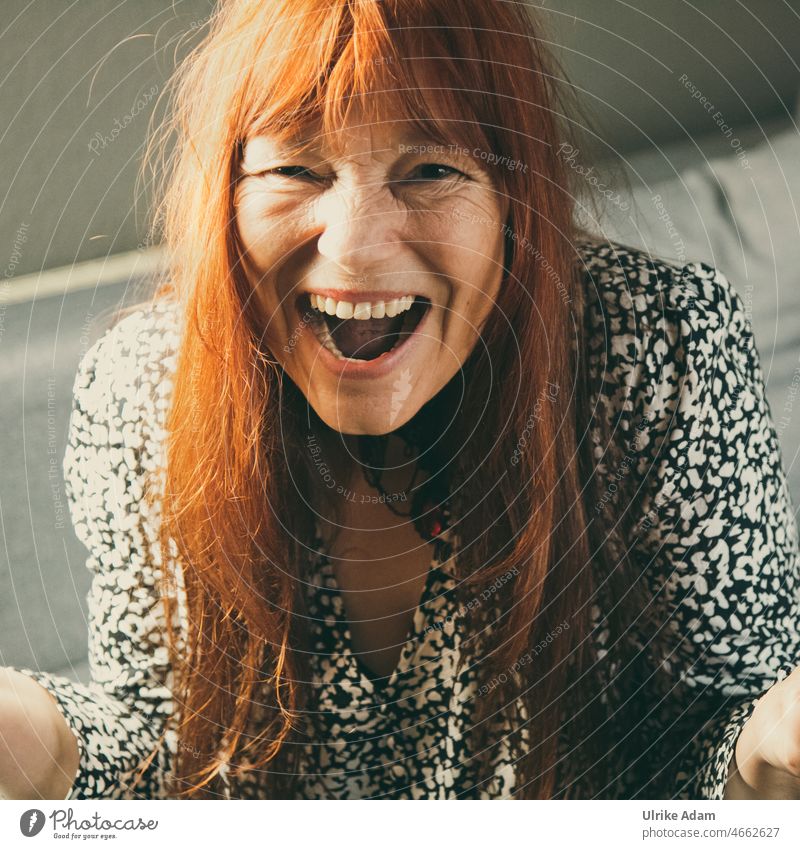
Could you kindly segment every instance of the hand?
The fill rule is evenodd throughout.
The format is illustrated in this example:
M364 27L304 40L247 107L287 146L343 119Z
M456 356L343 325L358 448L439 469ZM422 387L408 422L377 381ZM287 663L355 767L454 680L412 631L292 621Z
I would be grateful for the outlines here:
M76 739L57 707L55 699L45 688L28 676L9 668L0 668L0 798L13 799L64 799L72 785L79 767L79 753Z
M726 798L785 799L800 799L800 666L787 677L773 686L758 700L752 714L740 733L735 752L735 768L732 766L726 794Z

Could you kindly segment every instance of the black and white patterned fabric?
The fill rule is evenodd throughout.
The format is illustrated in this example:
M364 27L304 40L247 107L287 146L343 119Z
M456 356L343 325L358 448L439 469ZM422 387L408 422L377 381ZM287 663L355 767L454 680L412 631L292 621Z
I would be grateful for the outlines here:
M565 769L574 771L573 796L631 798L649 783L656 752L678 734L690 746L654 791L661 798L722 798L736 738L759 696L800 662L800 561L796 525L751 329L742 301L722 273L703 263L672 264L610 242L584 242L578 247L588 293L589 365L596 388L594 416L608 416L628 446L624 474L638 476L639 511L634 550L652 592L653 603L678 646L660 662L674 685L667 693L607 691L620 700L640 699L645 720L626 740L630 767L601 786L585 783L566 752ZM132 772L157 744L165 719L172 713L171 682L157 582L163 565L155 540L158 516L144 514L143 477L159 467L180 326L175 306L163 303L129 314L84 355L75 383L73 412L64 468L75 530L89 551L87 566L91 571L89 656L93 680L87 687L47 672L21 668L50 691L79 743L81 768L67 798L161 798L178 742L170 731L143 777L133 784ZM505 742L500 718L490 775L476 776L466 764L472 704L477 696L468 663L456 674L463 636L455 603L452 552L458 543L449 530L432 548L432 567L399 664L388 679L376 683L353 654L342 599L319 540L307 598L314 643L311 665L319 732L303 749L299 795L305 798L509 798L515 793L514 755ZM230 799L269 796L265 775L252 772L225 784ZM597 470L612 483L620 469L606 468L604 445L596 438ZM596 653L607 653L601 611L597 611Z

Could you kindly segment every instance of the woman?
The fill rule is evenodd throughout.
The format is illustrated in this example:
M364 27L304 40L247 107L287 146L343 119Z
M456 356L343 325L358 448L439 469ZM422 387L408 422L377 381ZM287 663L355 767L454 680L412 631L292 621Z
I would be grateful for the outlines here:
M76 531L87 546L92 573L89 687L34 669L7 670L2 720L7 731L0 784L8 794L82 797L319 798L792 797L800 794L800 716L798 712L798 541L753 339L741 302L722 273L700 263L678 266L592 237L575 227L575 174L557 153L563 141L552 72L523 6L486 0L442 4L420 0L235 0L219 6L208 36L181 69L173 125L178 141L161 219L171 254L170 275L150 304L125 317L88 351L79 370L65 467Z

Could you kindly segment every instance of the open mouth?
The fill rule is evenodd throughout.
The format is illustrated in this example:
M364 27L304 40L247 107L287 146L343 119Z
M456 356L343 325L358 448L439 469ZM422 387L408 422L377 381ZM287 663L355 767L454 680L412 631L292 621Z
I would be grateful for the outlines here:
M309 323L321 345L339 359L373 360L403 345L414 332L430 306L430 300L421 296L407 295L396 299L354 303L310 293L302 296L299 306L301 313L307 315Z

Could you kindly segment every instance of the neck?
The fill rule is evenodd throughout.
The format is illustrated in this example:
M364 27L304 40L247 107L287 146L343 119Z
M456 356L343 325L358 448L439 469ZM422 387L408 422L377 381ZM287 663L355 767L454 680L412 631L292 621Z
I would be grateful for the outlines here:
M340 494L344 491L366 497L378 495L382 489L384 494L396 494L404 499L410 500L412 493L407 492L417 468L417 450L410 450L405 440L394 432L384 437L362 437L338 433L329 429L323 429L313 435L318 449L315 458L316 467L321 470L320 459L329 469L328 474L320 474L316 484L324 490Z

